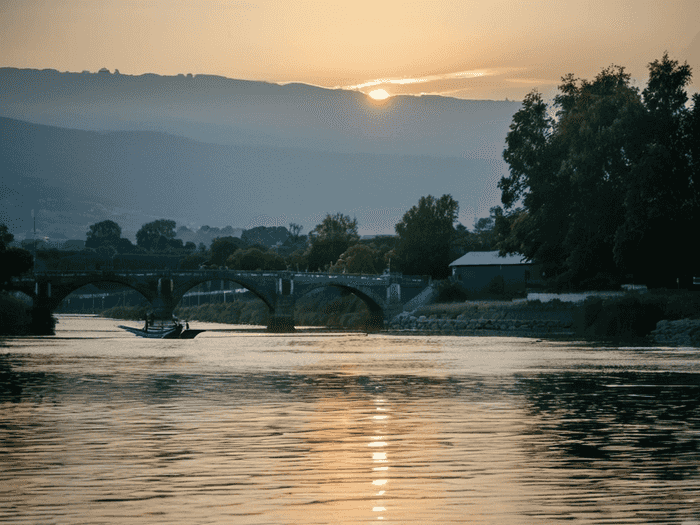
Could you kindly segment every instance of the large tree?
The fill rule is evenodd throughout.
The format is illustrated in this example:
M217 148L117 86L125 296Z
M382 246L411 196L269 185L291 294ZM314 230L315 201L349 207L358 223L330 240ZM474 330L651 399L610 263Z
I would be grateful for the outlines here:
M239 270L248 271L261 270L274 271L285 270L287 266L283 258L270 250L264 251L256 247L246 249L238 250L227 259L226 264L229 268Z
M9 243L10 243L14 240L14 236L9 230L6 224L0 224L0 252L4 251Z
M175 241L176 232L175 230L176 222L172 220L161 219L142 225L136 235L137 245L142 248L149 251L166 251L170 248L177 248ZM182 245L182 241L180 241L179 245Z
M341 213L337 213L333 215L328 214L321 223L316 226L309 234L309 246L306 254L310 270L314 270L330 268L348 248L359 241L359 235L357 229L357 221Z
M450 245L455 235L454 224L457 218L459 209L458 202L453 199L451 195L447 194L435 199L432 195L421 197L417 206L413 207L405 213L402 219L395 227L398 238L396 252L396 263L404 274L429 275L435 278L446 278L449 274L449 266L451 255Z
M6 285L12 278L20 275L32 269L34 259L31 253L27 250L12 246L0 252L0 286Z
M383 267L377 267L376 262L378 253L375 249L368 245L359 243L350 247L347 251L340 255L339 259L330 268L331 272L336 273L365 274L375 274L382 271Z
M551 110L537 92L530 93L514 117L507 136L504 156L511 172L499 182L506 214L496 220L500 252L521 253L530 260L543 265L546 275L561 285L586 286L603 279L618 280L630 272L640 277L656 273L670 276L683 254L680 232L686 220L697 226L697 156L693 162L691 121L698 108L687 109L684 88L690 78L690 70L665 56L650 65L650 80L642 94L632 84L624 68L613 66L605 69L592 81L578 79L571 75L564 76ZM657 255L674 247L682 251L665 252L667 260Z
M0 287L6 285L12 278L28 271L33 267L33 255L27 250L17 247L7 246L14 240L14 236L9 230L6 224L0 224Z
M248 245L244 240L231 236L226 236L224 237L218 237L213 240L210 248L211 256L211 263L217 266L221 266L225 265L228 258L238 250L247 247Z
M115 222L110 220L106 220L94 224L90 226L86 236L86 247L96 249L103 246L111 246L115 248L119 247L122 231L121 227Z

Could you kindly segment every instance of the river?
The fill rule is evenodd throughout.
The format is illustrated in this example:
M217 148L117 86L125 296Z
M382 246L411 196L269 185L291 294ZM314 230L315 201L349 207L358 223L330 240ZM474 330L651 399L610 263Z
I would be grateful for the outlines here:
M60 316L56 336L0 339L0 522L62 524L325 524L390 523L444 524L657 523L700 524L700 350L687 348L617 348L579 342L499 337L403 336L348 334L280 334L207 332L192 340L147 340L118 329L118 321L95 317ZM222 328L221 324L191 323L192 328Z

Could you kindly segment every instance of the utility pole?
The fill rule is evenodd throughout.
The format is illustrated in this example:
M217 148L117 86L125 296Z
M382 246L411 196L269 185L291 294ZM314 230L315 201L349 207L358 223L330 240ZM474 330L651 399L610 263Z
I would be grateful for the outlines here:
M36 219L34 209L32 209L31 212L33 220L33 265L32 267L34 276L36 273L36 253L37 249L36 238Z

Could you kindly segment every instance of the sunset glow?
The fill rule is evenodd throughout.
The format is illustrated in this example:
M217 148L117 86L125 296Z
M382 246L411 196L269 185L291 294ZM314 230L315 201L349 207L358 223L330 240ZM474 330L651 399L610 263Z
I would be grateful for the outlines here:
M679 0L674 2L606 0L544 0L533 4L507 0L496 3L449 0L407 3L389 0L379 5L365 0L347 3L215 0L143 1L103 0L47 0L43 2L0 2L1 66L78 72L119 69L122 74L207 74L280 83L299 82L325 87L372 86L374 90L391 85L390 94L448 94L457 98L520 99L534 87L544 92L555 88L562 75L570 72L587 79L609 64L624 65L634 78L645 78L647 63L665 51L696 69L700 68L700 27L696 0Z

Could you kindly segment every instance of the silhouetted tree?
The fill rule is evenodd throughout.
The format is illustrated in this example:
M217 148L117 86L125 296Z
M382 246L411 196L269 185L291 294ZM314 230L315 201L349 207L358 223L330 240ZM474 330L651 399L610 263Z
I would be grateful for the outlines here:
M168 242L175 239L176 232L175 231L176 221L161 219L142 225L136 235L137 245L142 248L149 251L165 251L172 245Z
M694 124L698 114L698 97L693 108L688 107L685 87L690 81L690 68L664 56L651 64L649 81L641 95L622 67L613 66L603 70L593 81L581 80L571 75L564 76L554 103L554 117L538 92L532 92L524 100L522 109L514 115L503 156L510 168L510 174L498 182L507 214L496 221L500 252L521 253L529 260L542 264L546 274L562 285L584 286L591 280L631 273L650 280L655 276L675 277L689 274L693 248L684 233L700 229L698 134Z
M0 252L5 250L8 244L14 240L14 234L10 233L8 228L6 224L0 224Z
M330 271L334 273L358 273L373 274L378 273L383 270L383 267L377 268L375 262L378 252L370 246L363 244L354 244L347 251L340 255L339 259L330 267Z
M292 241L292 242L296 242L300 239L300 234L303 228L303 226L293 222L289 224L289 230Z
M342 253L359 240L359 235L357 229L357 220L337 212L335 215L327 214L323 221L314 228L309 234L309 247L306 254L310 270L324 269L336 262Z
M3 285L7 284L12 277L18 276L32 269L33 265L33 255L27 250L16 247L8 247L0 253L0 280Z
M111 246L116 248L118 245L121 237L122 231L121 227L115 222L110 220L106 220L94 224L90 226L86 236L85 248L98 248L102 246Z
M192 253L181 260L179 264L179 268L187 270L194 270L198 269L208 261L208 257L204 254L200 253Z
M286 264L283 258L270 251L264 251L254 247L237 251L227 259L226 264L229 268L239 270L247 271L262 270L277 271L286 269Z
M211 263L217 266L223 266L231 255L239 249L246 247L247 243L241 239L230 236L225 237L219 237L213 240L210 248L211 256Z
M396 262L404 274L425 275L430 275L435 278L445 278L449 275L450 251L450 243L454 237L454 229L453 225L458 215L459 205L451 195L447 194L437 199L430 195L420 198L418 205L413 207L405 213L402 219L395 227L398 237L396 253Z

